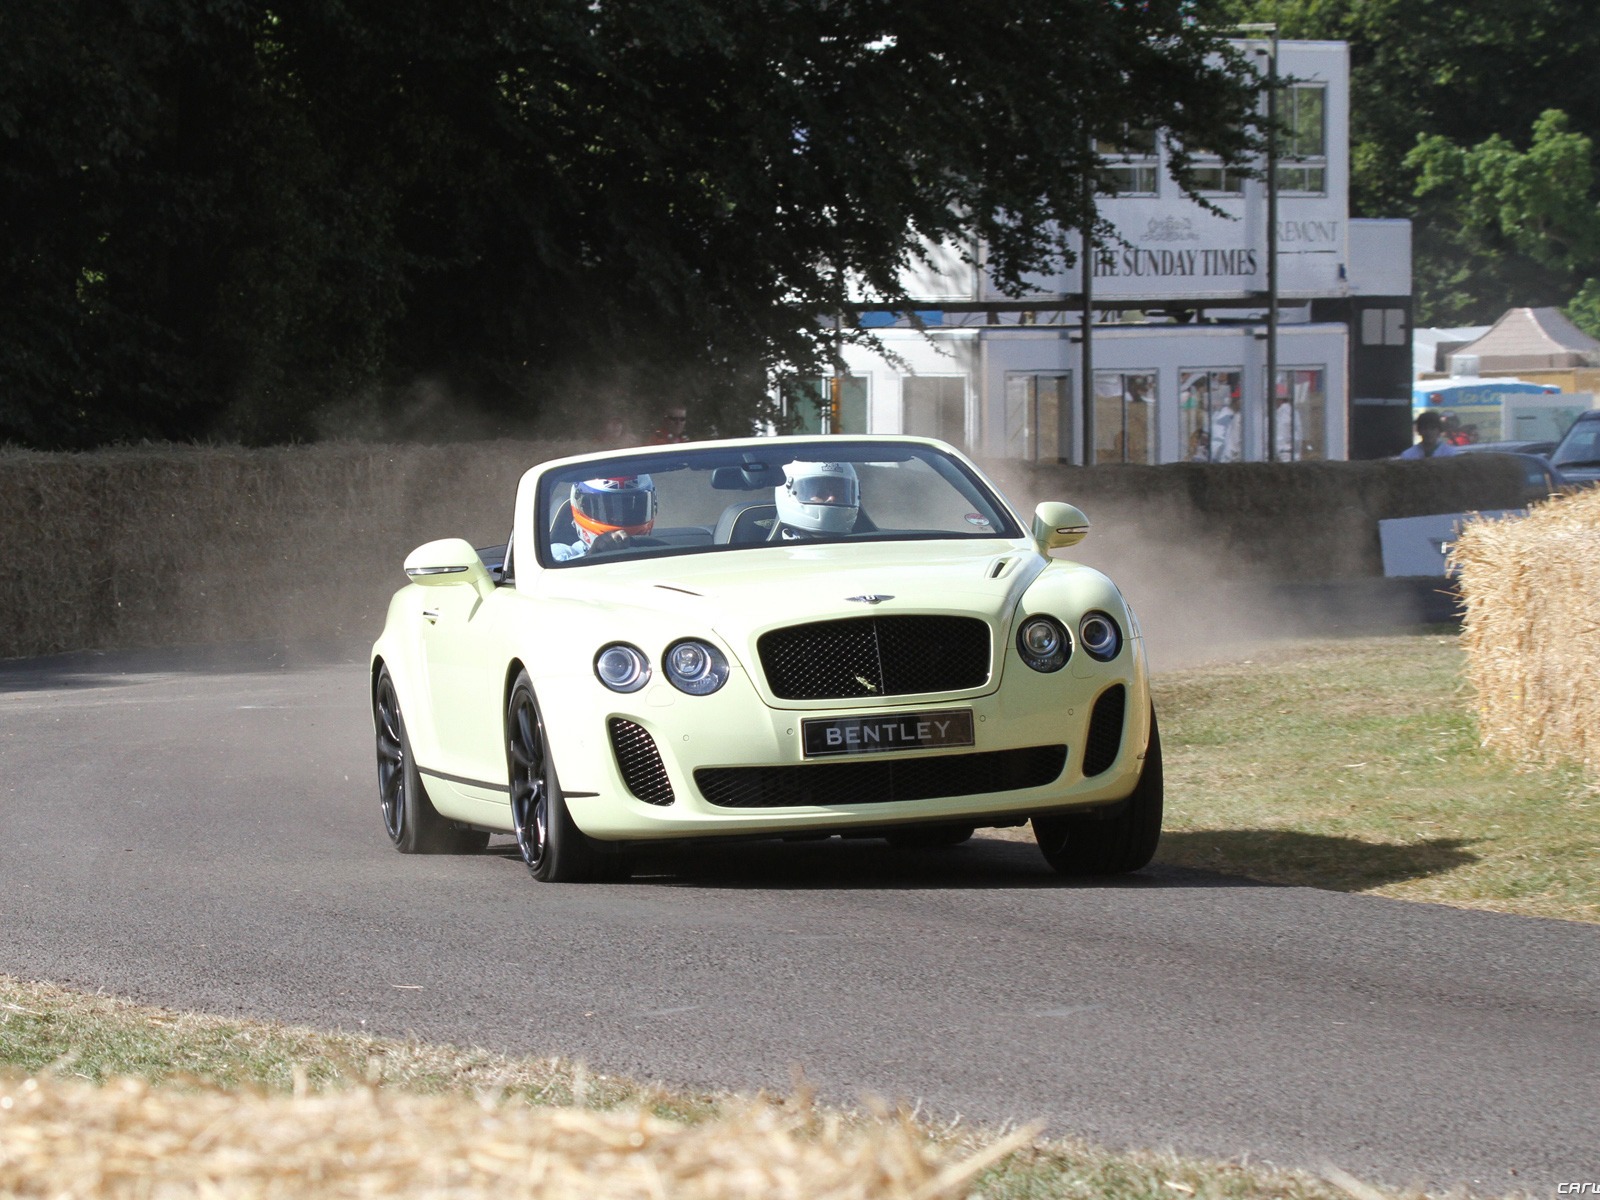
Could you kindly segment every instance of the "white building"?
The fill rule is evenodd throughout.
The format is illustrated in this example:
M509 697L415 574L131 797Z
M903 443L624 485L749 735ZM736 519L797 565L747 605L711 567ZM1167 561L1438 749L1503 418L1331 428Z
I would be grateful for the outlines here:
M1112 157L1113 191L1100 197L1100 212L1115 226L1122 243L1100 248L1088 286L1092 321L1086 323L1082 269L1036 279L1022 300L1003 296L986 276L981 245L967 264L953 251L911 281L913 314L862 309L857 320L881 335L887 355L856 347L846 351L847 375L821 383L819 412L803 401L795 414L811 429L936 435L985 456L1083 463L1277 460L1389 455L1409 443L1410 323L1410 231L1408 222L1348 220L1349 59L1343 42L1279 42L1280 115L1289 132L1278 140L1276 245L1268 236L1267 182L1201 163L1206 194L1219 216L1183 196L1166 172L1164 139L1133 131L1122 146L1098 148ZM1269 261L1276 252L1277 321L1272 338ZM1277 371L1272 420L1266 402L1269 359ZM1264 62L1268 43L1251 43Z

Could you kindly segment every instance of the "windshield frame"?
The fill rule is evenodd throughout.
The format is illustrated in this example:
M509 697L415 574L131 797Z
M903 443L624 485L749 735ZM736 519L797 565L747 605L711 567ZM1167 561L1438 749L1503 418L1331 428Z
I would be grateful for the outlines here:
M715 489L728 492L731 501L741 494L754 498L783 480L782 464L799 460L876 464L920 461L964 499L978 502L979 515L988 520L987 530L975 525L973 533L933 531L881 531L815 538L811 545L843 545L885 541L999 540L1014 541L1027 536L1006 498L967 461L935 443L895 439L857 439L837 436L817 439L781 439L632 448L553 465L540 476L532 507L532 539L539 565L555 571L603 564L763 549L764 543L651 546L648 551L555 559L548 527L542 527L560 507L565 493L576 479L605 475L664 475L685 470L706 474L725 467L742 473L747 486ZM752 471L767 478L751 486Z

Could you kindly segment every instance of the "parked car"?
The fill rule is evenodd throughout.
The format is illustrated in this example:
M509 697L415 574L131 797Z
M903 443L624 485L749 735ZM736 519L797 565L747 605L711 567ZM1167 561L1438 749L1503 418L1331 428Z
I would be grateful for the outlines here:
M1550 460L1538 453L1497 451L1517 461L1524 474L1524 503L1530 503L1536 500L1541 500L1565 490L1570 484L1564 472L1553 465ZM1470 447L1460 447L1459 449L1487 450L1484 445Z
M1551 463L1570 484L1586 486L1600 481L1600 409L1582 413L1567 431L1550 456Z
M1160 836L1163 800L1161 751L1139 623L1114 582L1093 568L1053 556L1086 536L1089 521L1069 503L1043 502L1026 522L972 463L946 444L912 437L757 438L608 452L539 464L520 479L507 545L478 552L461 538L431 542L411 552L370 663L380 803L387 834L402 853L481 848L492 831L513 834L531 874L545 882L626 876L632 847L661 840L765 837L878 836L909 846L956 844L979 827L1031 824L1046 861L1063 874L1122 873L1147 864Z
M1509 440L1503 441L1468 443L1455 447L1459 452L1489 452L1530 454L1547 458L1554 449L1557 443L1553 441L1543 440Z

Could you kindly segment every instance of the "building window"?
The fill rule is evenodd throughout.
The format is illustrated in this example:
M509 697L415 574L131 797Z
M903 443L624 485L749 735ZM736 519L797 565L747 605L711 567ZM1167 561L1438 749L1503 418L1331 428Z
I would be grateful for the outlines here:
M1361 312L1361 344L1367 346L1406 346L1406 314L1404 309L1392 308L1388 309L1366 309Z
M868 382L866 376L850 375L803 379L789 385L785 391L785 410L792 422L794 431L807 434L866 433Z
M1326 193L1327 155L1326 119L1326 89L1319 85L1295 85L1283 89L1280 97L1278 116L1282 128L1279 134L1277 180L1280 192L1321 195Z
M1154 410L1157 398L1157 375L1154 371L1138 372L1096 371L1095 376L1095 463L1153 463L1155 459L1154 428Z
M913 377L903 379L902 430L906 435L936 438L960 448L966 445L966 377Z
M1294 461L1326 458L1326 372L1321 368L1291 368L1278 371L1275 390L1274 433L1274 458L1279 461Z
M1242 369L1224 370L1188 370L1180 373L1180 406L1187 460L1200 462L1238 462L1242 459L1241 398Z
M1006 379L1006 403L1005 420L1007 457L1036 462L1072 462L1074 432L1072 375L1068 373L1052 374L1007 374Z
M1107 195L1140 195L1153 196L1158 194L1158 162L1155 131L1151 129L1125 128L1117 136L1108 139L1096 138L1093 144L1094 151L1108 161L1101 168L1100 192Z

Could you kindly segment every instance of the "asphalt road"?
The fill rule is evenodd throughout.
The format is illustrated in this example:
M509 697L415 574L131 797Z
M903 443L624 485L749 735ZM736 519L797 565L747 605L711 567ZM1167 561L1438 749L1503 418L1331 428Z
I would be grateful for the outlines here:
M1114 884L1068 885L1049 874L1031 844L981 838L953 851L898 853L875 841L756 845L661 855L630 885L537 886L502 838L481 856L404 858L388 848L377 809L362 663L294 663L264 654L216 662L177 655L77 656L0 666L0 971L172 1006L583 1059L595 1070L688 1085L788 1090L794 1064L833 1102L902 1098L943 1119L1046 1121L1053 1135L1314 1168L1326 1162L1387 1185L1553 1195L1559 1182L1600 1180L1600 928L1289 888L1158 867Z

